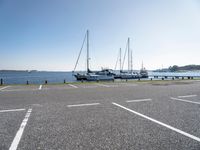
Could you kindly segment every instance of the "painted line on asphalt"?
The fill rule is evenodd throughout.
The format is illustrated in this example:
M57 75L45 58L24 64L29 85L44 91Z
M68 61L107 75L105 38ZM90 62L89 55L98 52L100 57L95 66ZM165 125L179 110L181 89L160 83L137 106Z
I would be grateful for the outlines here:
M3 90L3 92L9 92L22 91L34 91L38 89L13 89L11 90Z
M29 118L32 111L31 107L29 110L28 108L28 110L23 121L22 122L19 129L16 134L14 139L9 149L10 150L16 150L23 134L25 128Z
M165 127L174 131L183 135L199 142L200 142L200 138L190 134L181 130L166 124L154 119L142 114L130 109L116 103L112 102L112 104L124 109L137 115L141 117L151 121Z
M0 110L0 113L6 112L10 112L23 111L27 109L11 109L9 110Z
M78 87L72 84L67 84L70 86L74 88L78 88Z
M135 100L128 100L126 101L127 103L132 102L141 102L148 101L152 101L152 99L137 99Z
M67 105L67 107L75 107L88 106L96 105L100 105L100 103L89 103L85 104L77 104L71 105Z
M196 102L182 99L178 98L171 97L169 98L173 100L180 101L190 103L196 104L200 105L200 102Z
M5 89L10 87L11 86L6 86L2 88L0 88L0 92L1 91Z
M38 89L41 90L42 89L42 85L40 85Z
M109 87L111 86L103 84L97 83L96 84L96 85L104 87Z
M184 96L178 96L178 98L183 98L192 97L196 97L198 95L186 95Z

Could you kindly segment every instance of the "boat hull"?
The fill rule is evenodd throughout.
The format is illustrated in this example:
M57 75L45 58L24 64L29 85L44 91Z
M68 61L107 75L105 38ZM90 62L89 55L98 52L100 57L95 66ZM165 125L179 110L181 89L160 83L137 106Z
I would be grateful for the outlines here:
M85 74L77 74L73 76L77 79L76 80L80 81L85 80L87 80L87 75Z
M122 74L121 79L139 79L140 77L141 76L128 75L123 75Z
M88 75L87 77L87 81L114 81L114 76L100 75Z
M116 79L139 79L140 77L140 75L136 73L129 73L123 72L125 73L117 74L113 77Z
M79 81L107 81L114 80L114 78L115 74L113 73L111 69L104 69L100 71L90 71L89 69L88 73L82 73L82 74L80 73L74 74L75 78Z

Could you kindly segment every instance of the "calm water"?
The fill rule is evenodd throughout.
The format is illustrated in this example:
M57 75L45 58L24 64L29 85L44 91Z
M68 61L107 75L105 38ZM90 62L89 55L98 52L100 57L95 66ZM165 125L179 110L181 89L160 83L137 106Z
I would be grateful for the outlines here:
M30 84L43 84L47 79L48 83L63 83L65 79L67 83L68 82L71 82L76 81L74 77L73 77L71 72L30 72L32 73L26 72L0 72L0 78L2 78L4 82L4 84L26 84L26 83L28 80Z
M72 82L76 81L71 72L30 72L32 73L26 72L1 72L0 70L0 79L2 78L4 82L4 84L26 84L26 83L28 80L30 84L43 84L47 79L48 83L63 83L65 79L67 83L68 82ZM192 72L176 73L164 72L166 73L156 72L149 72L149 76L151 77L156 76L166 76L170 75L179 76L196 76L200 77L200 71L196 71L198 72Z

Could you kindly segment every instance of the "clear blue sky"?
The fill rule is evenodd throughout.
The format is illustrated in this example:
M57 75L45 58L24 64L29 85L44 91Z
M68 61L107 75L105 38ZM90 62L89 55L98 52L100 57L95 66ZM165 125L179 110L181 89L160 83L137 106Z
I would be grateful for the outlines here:
M147 69L155 69L172 65L200 64L200 0L0 0L0 69L51 70L57 70L64 71L73 70L86 30L90 29L90 37L91 69L99 69L102 67L114 68L120 46L124 50L128 36L131 38L131 48L133 51L133 69L140 69L142 61ZM86 65L85 61L86 49L84 49L77 70L84 70Z

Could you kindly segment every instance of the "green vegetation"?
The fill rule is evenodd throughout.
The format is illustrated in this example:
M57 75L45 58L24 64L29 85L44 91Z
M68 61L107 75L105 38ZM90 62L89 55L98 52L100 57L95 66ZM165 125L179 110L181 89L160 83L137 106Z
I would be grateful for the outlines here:
M189 71L200 70L200 65L189 65L178 67L180 66L175 65L174 66L170 66L169 69L171 72L175 72L184 71Z

